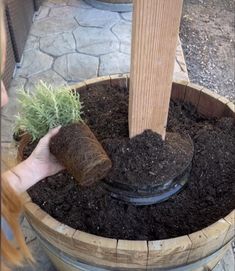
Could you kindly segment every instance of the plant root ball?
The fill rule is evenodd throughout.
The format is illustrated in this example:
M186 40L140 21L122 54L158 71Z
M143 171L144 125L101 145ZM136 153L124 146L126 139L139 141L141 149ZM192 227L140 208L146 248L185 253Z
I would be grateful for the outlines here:
M111 168L112 164L109 158L101 145L98 141L93 133L87 125L83 123L74 123L67 126L62 127L58 133L58 134L53 137L50 142L50 150L52 154L56 157L61 164L65 166L69 173L72 174L79 183L80 184L86 186L93 184L95 182L100 180L105 177Z

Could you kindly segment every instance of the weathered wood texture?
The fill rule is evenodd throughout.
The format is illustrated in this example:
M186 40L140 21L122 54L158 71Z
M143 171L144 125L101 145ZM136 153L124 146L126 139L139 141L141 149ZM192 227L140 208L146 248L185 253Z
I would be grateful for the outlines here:
M192 83L182 82L173 82L172 87L172 91L171 98L175 101L181 101L193 105L201 115L211 118L211 117L215 117L219 118L224 116L227 117L231 117L235 118L235 108L234 104L224 97L204 87Z
M172 266L177 266L186 264L191 248L192 244L188 236L183 236L181 237L163 240L153 241L149 241L148 244L149 250L148 263L148 267L156 268L157 267L162 268Z
M228 231L224 239L224 244L228 243L233 237L234 239L235 231L235 210L234 210L231 212L225 217L224 216L224 220L230 224L229 230Z
M129 114L129 135L132 137L143 132L146 129L151 129L161 134L164 139L167 120L175 59L175 55L179 29L182 5L183 0L147 0L134 0L132 35L131 70L130 83Z
M119 268L131 268L135 270L145 270L147 266L148 258L148 246L147 241L136 241L122 240L118 240L117 251L117 257L116 261Z
M38 206L32 202L27 193L24 193L25 207L25 214L30 223L37 232L52 245L61 251L82 262L97 266L101 266L111 270L115 267L115 270L152 270L155 268L166 268L174 266L186 265L199 260L212 254L220 249L221 253L214 258L209 260L215 262L220 259L229 247L229 243L234 237L235 215L235 210L215 223L201 230L188 235L164 240L150 241L137 241L119 240L100 237L73 229L61 223L50 216ZM172 86L172 99L189 102L205 115L211 116L211 110L206 110L202 98L207 95L206 103L210 106L212 111L217 116L233 116L235 119L235 112L234 108L228 100L194 84L182 84L179 82L174 82ZM96 86L101 85L109 87L111 85L125 87L128 82L128 75L120 76L111 76L103 77L103 80L97 79ZM94 87L94 80L90 80L72 87L75 89L79 87L85 90ZM62 270L70 271L73 270L80 270L79 268L69 267L65 265ZM58 263L58 258L53 260ZM216 108L219 110L217 115Z

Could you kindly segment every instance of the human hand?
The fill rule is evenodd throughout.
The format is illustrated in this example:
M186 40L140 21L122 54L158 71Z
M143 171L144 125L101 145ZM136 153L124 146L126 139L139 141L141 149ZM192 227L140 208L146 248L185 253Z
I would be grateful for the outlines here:
M7 181L17 192L21 193L25 191L31 187L39 181L47 177L55 174L64 168L56 159L50 152L49 147L49 143L51 138L58 133L60 127L57 127L48 132L39 142L36 148L28 158L11 169L2 174L2 178Z
M56 135L59 131L60 127L58 127L51 130L42 138L40 140L37 146L30 156L25 160L30 169L34 172L34 176L39 180L55 174L65 168L56 160L56 159L50 152L49 147L49 143L51 138Z

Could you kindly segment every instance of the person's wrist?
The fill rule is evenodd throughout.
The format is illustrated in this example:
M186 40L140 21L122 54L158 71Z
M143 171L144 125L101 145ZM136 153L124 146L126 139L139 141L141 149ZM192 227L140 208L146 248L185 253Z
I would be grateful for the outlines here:
M25 191L42 179L43 179L44 176L42 175L40 170L36 167L36 161L34 161L33 157L30 157L25 160L13 168L9 170L2 175L3 179L6 179L12 187L13 189L19 193L21 193Z
M44 171L42 170L41 169L37 159L36 159L31 155L24 161L25 163L25 165L30 173L32 174L32 179L35 183L41 180L46 177L47 177Z

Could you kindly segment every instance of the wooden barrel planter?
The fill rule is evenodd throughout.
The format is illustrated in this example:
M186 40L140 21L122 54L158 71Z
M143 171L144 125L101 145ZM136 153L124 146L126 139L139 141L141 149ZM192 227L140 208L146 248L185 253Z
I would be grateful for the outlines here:
M40 241L46 252L59 271L90 270L164 270L202 270L201 268L209 265L211 267L215 266L229 248L231 242L234 237L235 223L235 211L233 211L213 224L199 231L186 235L170 239L151 241L138 241L120 240L101 237L74 229L54 219L33 202L28 194L24 192L25 206L25 216L35 231ZM235 113L234 104L225 98L220 96L205 88L186 82L174 82L172 86L172 99L188 102L194 105L200 113L209 117L221 117L225 116L235 118ZM92 86L99 85L123 86L128 87L129 83L129 75L113 75L92 79L78 84L72 87L74 89L88 89Z
M101 9L108 10L116 12L128 12L132 11L132 0L85 0L86 2L96 8Z

